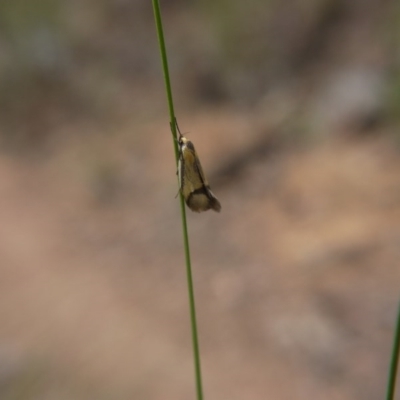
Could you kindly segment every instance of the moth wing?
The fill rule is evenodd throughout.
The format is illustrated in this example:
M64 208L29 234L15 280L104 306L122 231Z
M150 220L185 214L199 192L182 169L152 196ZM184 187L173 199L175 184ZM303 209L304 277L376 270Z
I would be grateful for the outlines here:
M178 168L177 172L178 176L179 188L181 191L183 187L183 179L184 173L183 175L184 163L182 153L180 153L178 163Z
M211 190L207 180L202 169L201 163L200 162L197 156L197 152L195 157L196 161L195 165L196 165L198 173L202 181L204 190L207 192L208 197L210 201L210 208L211 208L217 212L220 212L221 208L221 205L219 201L215 196Z
M195 157L195 168L196 168L201 180L202 184L207 187L208 185L208 183L203 171L201 164L196 152L194 153Z

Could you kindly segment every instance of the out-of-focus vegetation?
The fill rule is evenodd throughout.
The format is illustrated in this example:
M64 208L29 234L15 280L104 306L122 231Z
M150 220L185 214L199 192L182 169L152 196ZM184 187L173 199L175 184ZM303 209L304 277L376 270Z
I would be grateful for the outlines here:
M174 0L161 2L164 18L174 87L183 99L183 107L226 105L252 107L279 102L292 104L310 129L325 130L333 121L365 126L382 118L394 122L398 120L399 13L397 2L374 0L349 2L344 0L238 1L210 1L182 2ZM160 71L150 2L142 0L98 1L17 0L0 4L0 108L2 137L11 141L34 142L54 133L59 125L78 118L112 118L116 116L158 112L162 106L160 99Z
M195 143L211 185L222 204L222 213L188 214L190 228L206 398L239 400L272 398L369 400L383 397L399 291L400 159L393 137L400 138L400 1L383 0L160 0L176 111L181 128ZM181 234L176 195L178 190L163 78L150 0L0 0L0 400L86 399L190 399L194 392Z

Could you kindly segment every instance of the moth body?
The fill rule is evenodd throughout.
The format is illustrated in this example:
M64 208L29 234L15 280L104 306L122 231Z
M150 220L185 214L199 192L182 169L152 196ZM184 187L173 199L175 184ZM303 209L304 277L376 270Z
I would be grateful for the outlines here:
M211 209L219 213L221 209L220 203L211 190L207 180L206 179L196 152L193 143L187 139L179 132L179 138L178 143L180 152L178 170L180 190L188 207L193 211L198 212L206 211Z

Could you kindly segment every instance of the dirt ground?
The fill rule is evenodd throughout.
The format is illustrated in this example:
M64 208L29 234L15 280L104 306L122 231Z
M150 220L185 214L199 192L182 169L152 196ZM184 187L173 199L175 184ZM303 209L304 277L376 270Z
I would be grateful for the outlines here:
M213 190L222 203L222 213L188 214L205 395L205 399L375 399L384 397L400 284L400 154L391 138L384 134L322 141L308 146L286 148L248 163L241 173L220 185L216 171L260 133L248 131L249 117L221 112L214 115L185 116L183 125L196 145ZM33 157L4 151L0 157L0 395L3 400L70 399L195 399L186 284L180 216L173 152L167 121L128 123L112 132L95 133L93 126L69 126L50 146Z

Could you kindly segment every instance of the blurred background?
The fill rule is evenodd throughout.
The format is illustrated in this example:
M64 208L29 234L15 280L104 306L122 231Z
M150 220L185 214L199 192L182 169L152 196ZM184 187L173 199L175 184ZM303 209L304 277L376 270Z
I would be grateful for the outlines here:
M375 399L384 397L400 283L400 2L380 0L218 0L161 0L176 112L182 130L194 142L213 190L222 203L222 214L188 212L205 395L206 399ZM163 77L150 0L15 0L0 3L0 396L4 400L195 399L195 391L186 284L176 172Z

